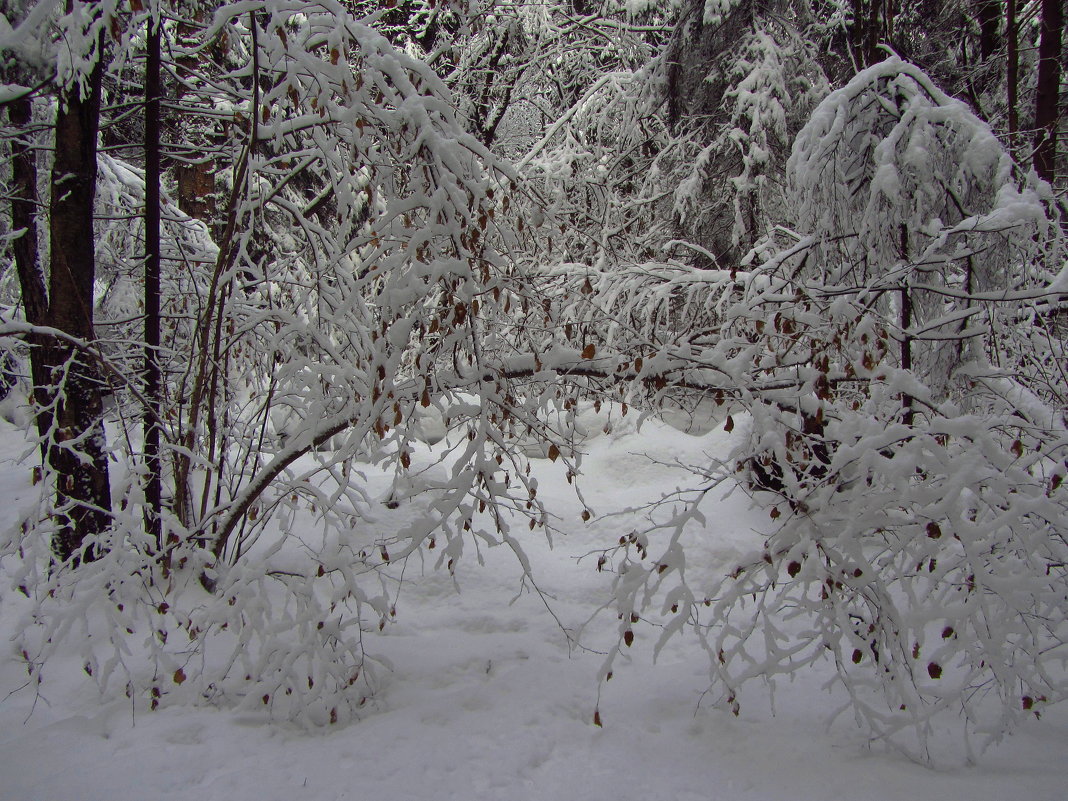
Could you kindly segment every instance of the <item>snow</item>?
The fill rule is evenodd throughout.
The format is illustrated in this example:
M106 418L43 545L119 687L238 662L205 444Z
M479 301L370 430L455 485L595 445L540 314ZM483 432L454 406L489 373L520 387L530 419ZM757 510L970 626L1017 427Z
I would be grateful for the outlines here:
M266 720L263 713L171 704L153 712L124 700L102 703L75 658L49 666L40 698L23 686L25 672L12 653L4 653L0 673L0 800L177 799L457 799L463 801L541 799L724 801L894 801L898 799L1063 799L1063 761L1068 752L1068 714L1056 706L970 767L953 758L931 768L864 742L846 716L828 725L835 699L821 688L826 676L805 672L770 696L748 689L737 718L703 698L708 659L691 637L674 638L652 663L653 631L637 626L635 644L617 661L614 678L599 688L596 675L618 632L614 614L588 619L610 596L611 575L597 571L595 552L635 526L637 513L607 515L610 510L637 506L687 484L692 477L677 464L726 457L744 425L727 435L720 427L694 437L650 418L638 429L634 412L606 433L585 415L581 491L598 515L586 525L560 462L534 461L540 496L559 517L553 549L537 534L522 537L539 588L549 598L550 615L507 548L486 549L484 568L471 559L459 561L456 576L410 563L398 596L397 619L367 649L393 667L379 670L377 692L354 724L310 732ZM725 567L759 542L768 517L738 491L712 498L702 507L707 523L688 532L687 568L691 576ZM0 422L0 525L13 526L32 495L28 467L14 462L27 449L21 432ZM6 643L16 632L22 600L5 577L0 586L0 635ZM370 466L360 466L370 497L382 497L388 478ZM404 506L378 514L379 526L402 526L412 515ZM430 463L434 445L423 445L413 458ZM604 727L592 724L598 708Z
M16 84L0 84L0 104L6 104L26 96L31 90L27 87Z
M719 24L730 11L738 4L737 0L705 0L703 11L703 24Z

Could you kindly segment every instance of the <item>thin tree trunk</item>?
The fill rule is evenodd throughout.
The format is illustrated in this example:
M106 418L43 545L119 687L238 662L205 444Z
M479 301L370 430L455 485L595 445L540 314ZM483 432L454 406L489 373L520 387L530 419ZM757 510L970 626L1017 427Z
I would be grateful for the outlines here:
M1042 0L1041 13L1041 26L1035 120L1035 142L1034 165L1036 172L1041 178L1052 182L1055 176L1055 166L1059 117L1060 61L1064 20L1064 0Z
M160 141L160 21L152 17L149 21L147 41L147 60L145 86L146 115L145 120L145 231L146 245L144 297L145 319L144 380L147 405L143 416L144 456L148 475L145 488L148 532L156 539L159 549L163 548L161 523L162 491L159 420L161 411L160 394L161 379L159 362L160 328L161 221L160 216L160 178L161 164Z
M1006 74L1007 92L1009 144L1014 158L1018 161L1019 157L1017 151L1017 136L1019 128L1018 110L1019 63L1018 40L1017 0L1007 0L1006 11L1006 33L1007 55Z
M93 312L95 269L93 220L103 64L99 57L82 90L76 85L61 95L55 125L55 154L51 180L50 221L51 266L49 319L54 327L87 342L93 339ZM58 399L56 405L56 428L52 464L57 473L57 518L61 524L54 537L53 547L57 560L95 558L91 548L80 555L86 538L105 530L110 520L110 489L103 418L101 381L93 363L73 347L59 343L50 348Z
M910 274L906 273L903 277L903 286L900 292L900 318L899 323L901 331L900 356L901 368L906 371L911 371L913 366L912 353L912 338L909 332L912 326L913 304L910 285L911 281ZM907 426L912 426L914 421L913 397L907 393L902 393L902 422ZM903 223L900 228L900 255L903 262L908 263L909 255L909 248L908 229Z

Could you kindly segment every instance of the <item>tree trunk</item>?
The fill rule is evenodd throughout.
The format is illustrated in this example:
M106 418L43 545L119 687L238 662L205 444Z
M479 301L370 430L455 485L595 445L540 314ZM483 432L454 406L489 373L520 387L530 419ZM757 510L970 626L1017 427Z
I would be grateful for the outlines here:
M190 146L175 163L174 172L177 185L177 197L179 208L191 217L212 226L216 221L215 182L215 160L207 154L212 153L212 130L214 123L209 117L194 113L194 106L182 108L180 125L184 132L182 139ZM195 58L184 56L177 60L177 73L180 79L177 86L178 103L198 103L195 93L190 91L185 82L195 82L205 66ZM179 41L190 43L196 41L197 32L193 24L181 19L176 26ZM192 19L199 24L207 17L204 11L195 11ZM212 228L213 237L219 233Z
M51 180L50 219L51 268L49 318L53 326L88 343L93 339L93 320L95 265L93 219L103 64L100 58L80 91L77 84L61 94L55 125L55 154ZM106 529L110 519L110 490L102 405L102 383L95 365L85 353L59 341L48 349L57 396L52 465L58 476L56 517L59 525L52 544L58 561L94 559L91 548L82 552L85 539Z
M161 234L160 195L161 150L160 143L160 85L161 63L160 20L151 18L148 25L145 91L145 229L146 249L144 299L145 319L144 382L147 405L143 419L145 465L148 473L145 489L147 530L162 551L163 546L161 525L162 495L161 463L159 455L160 443L161 381L159 353L161 327L160 314Z
M19 280L26 321L32 325L48 325L48 296L38 254L39 236L36 217L38 201L36 156L31 143L16 136L11 143L12 182L11 216L13 230L23 233L11 244ZM50 379L46 356L47 341L39 335L30 335L28 339L36 427L42 439L42 461L48 461L46 441L52 425L51 397L47 389ZM9 102L8 107L9 120L16 130L29 131L32 124L32 100L28 96Z
M867 14L865 0L851 0L850 8L851 12L851 19L849 23L849 45L850 53L854 61L854 69L862 69L866 66L865 59L865 37Z
M1034 167L1040 177L1050 182L1054 181L1059 116L1060 62L1064 16L1063 0L1042 0L1041 13L1041 26L1035 120L1035 138Z
M853 55L857 62L856 67L862 69L881 60L877 47L888 34L888 20L894 11L888 0L852 0L851 5L852 22L851 27L851 40Z
M1017 134L1019 129L1018 110L1019 65L1018 39L1017 0L1007 0L1006 11L1006 35L1007 57L1006 72L1009 144L1013 157L1018 160L1017 145Z
M910 288L911 278L908 272L902 278L903 285L900 291L900 314L899 323L901 332L900 353L900 361L901 369L905 371L911 371L913 367L912 352L912 337L909 332L912 326L913 308L913 301ZM912 426L914 421L913 399L911 395L903 392L901 397L902 407L902 422L907 426ZM909 244L908 227L904 223L900 227L900 256L904 264L909 264Z
M1000 0L979 0L975 11L980 33L979 50L981 60L985 62L995 54L999 45L998 37L999 11Z

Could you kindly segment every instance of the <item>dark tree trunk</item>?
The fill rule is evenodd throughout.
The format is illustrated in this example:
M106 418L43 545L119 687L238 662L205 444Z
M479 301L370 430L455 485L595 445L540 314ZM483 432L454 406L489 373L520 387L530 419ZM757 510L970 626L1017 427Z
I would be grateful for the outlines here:
M13 196L11 203L12 224L15 230L21 229L23 233L12 245L21 286L23 303L27 321L35 325L46 325L48 306L46 288L38 257L38 232L36 219L37 195L37 171L35 154L27 141L17 138L12 140L12 158ZM29 130L32 119L32 101L27 97L8 103L9 120L16 129Z
M900 291L900 318L899 323L901 331L900 356L901 368L905 371L911 371L913 366L912 353L912 337L909 332L912 326L913 302L910 286L911 281L907 272L903 279L903 286ZM902 393L902 422L907 426L912 426L914 421L913 398L908 393ZM909 239L907 226L903 224L900 227L900 256L904 264L909 264Z
M1018 158L1016 137L1019 129L1018 110L1019 65L1018 39L1017 0L1007 0L1006 9L1006 38L1007 56L1006 71L1009 142L1014 158Z
M864 66L870 66L878 61L877 48L879 41L881 14L881 0L869 0L868 17L866 25L864 49Z
M1000 13L1000 0L979 0L975 11L980 33L979 48L980 57L984 62L991 58L998 50L999 42L998 33Z
M11 216L13 230L23 233L11 244L20 284L23 305L27 322L33 325L48 325L48 299L44 276L38 255L39 235L36 218L38 201L36 156L31 143L24 139L14 138L11 144L12 182ZM32 335L28 337L36 425L42 440L42 459L47 460L47 449L44 443L52 426L51 397L47 389L50 379L46 356L47 341L42 336ZM9 121L16 130L29 131L32 124L32 101L28 96L10 102L8 106Z
M1034 167L1039 177L1052 182L1055 176L1055 167L1059 113L1060 64L1064 19L1064 0L1042 0L1041 13L1041 26L1035 120L1035 142Z
M160 319L161 228L160 211L160 78L161 68L160 23L158 19L150 19L147 40L147 58L145 88L145 227L146 249L144 298L145 318L144 382L147 405L143 418L144 441L144 456L148 475L145 487L148 531L162 550L161 516L162 506L162 484L160 456L160 396L161 380L159 363Z
M889 21L894 13L889 0L852 0L851 7L852 18L851 33L851 40L853 55L857 62L856 66L862 69L881 60L881 55L878 50L878 45L889 38Z
M865 67L865 37L867 14L865 0L851 0L851 13L852 17L849 27L849 48L855 62L855 67L861 69Z
M50 224L51 261L49 318L53 326L85 342L92 342L95 269L93 214L97 168L96 164L103 69L100 59L81 90L76 85L61 95L56 118L54 163L51 179ZM110 519L110 490L102 405L102 384L95 364L86 353L60 341L48 348L57 392L55 446L52 451L52 465L57 474L57 517L59 524L52 547L59 561L93 559L92 550L81 553L85 539L106 529Z

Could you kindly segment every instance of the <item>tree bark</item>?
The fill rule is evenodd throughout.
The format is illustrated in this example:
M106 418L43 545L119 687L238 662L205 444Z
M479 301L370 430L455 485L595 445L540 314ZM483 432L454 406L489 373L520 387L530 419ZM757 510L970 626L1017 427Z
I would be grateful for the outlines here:
M11 216L13 230L23 232L12 244L26 321L32 325L49 325L48 299L44 276L38 255L39 235L36 216L38 201L37 187L38 173L34 149L27 140L15 137L11 144L12 182ZM32 335L27 338L30 346L30 362L36 427L42 439L42 460L48 461L46 441L52 426L51 396L47 389L50 379L46 356L47 341L40 336ZM16 130L28 131L32 124L32 99L27 96L10 102L8 106L9 121Z
M900 291L900 318L899 323L901 331L900 354L901 369L905 371L911 371L913 367L912 352L912 337L909 332L912 326L913 308L913 302L910 286L911 281L910 276L907 272L903 277L903 285ZM901 399L902 405L902 422L907 426L912 426L914 422L913 398L909 393L902 393ZM909 264L909 246L908 227L903 223L900 227L900 255L903 263Z
M148 475L145 486L147 530L162 551L163 546L161 525L162 489L160 450L161 373L159 363L159 349L161 337L160 304L161 244L160 185L161 159L160 124L161 61L160 20L151 17L148 24L145 90L145 232L146 246L144 300L145 317L144 380L147 407L143 415L144 457Z
M1034 166L1038 176L1050 182L1054 181L1059 116L1060 62L1064 16L1063 0L1042 0L1041 13L1041 26L1035 120L1035 138Z
M174 165L174 173L177 185L177 197L179 208L191 217L212 226L216 221L215 178L215 161L212 155L212 128L214 124L208 117L194 113L195 105L182 110L181 126L184 130L184 140L190 147ZM195 82L204 65L195 58L184 56L177 60L179 81L177 88L179 103L197 103L195 93L190 91L185 81ZM195 29L191 23L180 19L177 25L178 39L183 42L195 42ZM192 18L196 22L203 22L207 15L202 11L195 11ZM212 228L212 235L219 233Z
M1006 72L1009 142L1013 157L1018 160L1017 147L1017 134L1019 129L1018 110L1019 65L1018 39L1017 0L1007 0L1006 11L1006 37L1007 47Z
M985 62L995 54L999 45L998 36L999 10L1000 0L979 0L975 11L980 33L979 46L980 59Z
M888 0L851 0L852 21L851 26L851 42L853 55L857 62L857 68L862 69L881 60L877 45L889 35L889 20L894 11Z
M51 180L50 219L51 264L49 318L53 326L88 343L94 338L93 321L95 266L93 221L103 66L100 57L82 87L75 85L61 94L55 125L55 154ZM103 417L102 382L95 366L85 355L67 344L57 343L48 348L57 398L55 409L55 445L52 451L52 466L57 474L57 528L52 545L58 561L94 559L94 551L84 547L86 538L106 530L110 520L110 488Z

